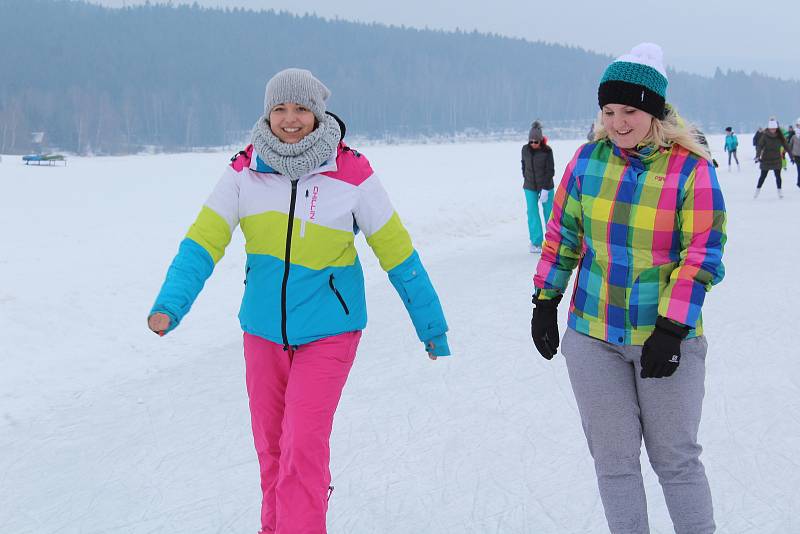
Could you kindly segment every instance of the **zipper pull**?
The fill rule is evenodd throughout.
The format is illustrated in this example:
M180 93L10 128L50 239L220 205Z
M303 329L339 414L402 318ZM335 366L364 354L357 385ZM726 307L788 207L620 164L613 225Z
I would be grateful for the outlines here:
M306 189L305 196L307 199L309 196L309 191L310 190Z

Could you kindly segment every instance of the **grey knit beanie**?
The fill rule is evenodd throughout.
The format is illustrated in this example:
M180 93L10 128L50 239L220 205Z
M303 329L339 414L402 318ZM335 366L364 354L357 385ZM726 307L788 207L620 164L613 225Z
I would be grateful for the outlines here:
M541 123L538 120L533 122L530 130L528 138L529 142L532 141L541 142L544 136L543 135Z
M296 68L290 68L281 71L274 75L266 85L264 105L267 118L272 108L279 104L286 103L294 103L304 106L314 113L315 117L321 122L325 121L326 106L325 102L330 95L329 89L308 70Z

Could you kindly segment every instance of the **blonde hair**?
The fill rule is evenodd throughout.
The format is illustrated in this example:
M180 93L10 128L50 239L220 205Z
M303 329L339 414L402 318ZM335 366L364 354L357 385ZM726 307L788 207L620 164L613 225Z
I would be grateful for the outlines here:
M694 125L685 121L671 105L666 105L666 117L662 119L654 117L651 123L650 129L639 145L652 145L658 147L669 148L675 145L679 145L693 153L711 162L712 157L708 146L701 141L702 135ZM595 124L594 135L594 141L599 141L610 138L602 122L602 109L598 114Z

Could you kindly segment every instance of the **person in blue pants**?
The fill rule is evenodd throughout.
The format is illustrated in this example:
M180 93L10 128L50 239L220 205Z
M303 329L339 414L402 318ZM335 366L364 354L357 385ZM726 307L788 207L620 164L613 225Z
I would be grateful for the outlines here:
M553 204L554 174L554 161L552 148L547 144L547 140L543 133L540 121L534 121L529 132L529 142L522 147L521 159L524 182L523 186L527 207L527 217L529 233L529 253L540 253L544 235L543 228L550 216Z

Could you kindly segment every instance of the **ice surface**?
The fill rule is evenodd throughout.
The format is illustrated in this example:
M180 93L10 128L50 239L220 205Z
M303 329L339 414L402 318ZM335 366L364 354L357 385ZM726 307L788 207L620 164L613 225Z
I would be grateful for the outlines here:
M3 156L0 172L0 533L255 533L258 528L259 489L258 470L250 432L237 311L242 291L244 253L239 232L183 325L162 340L145 329L145 317L178 244L229 159L230 153L70 158L68 167L25 168L17 156ZM549 363L536 354L529 339L531 278L537 256L528 253L519 159L520 142L447 145L359 146L379 172L435 283L449 321L452 358L429 362L399 299L361 237L358 241L367 280L370 320L336 418L332 444L333 495L329 515L330 533L524 533L551 534L607 532L591 464L561 355ZM720 136L711 136L729 211L726 279L707 298L704 312L709 343L707 391L701 437L720 533L800 533L800 350L797 339L800 196L793 165L785 173L785 198L779 201L771 174L759 199L752 199L757 174L749 135L740 135L741 172L727 172ZM654 534L672 532L656 478L648 466L644 469ZM580 141L554 141L558 177Z

